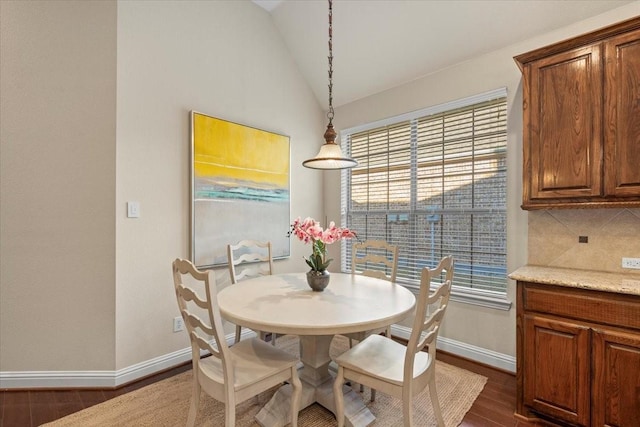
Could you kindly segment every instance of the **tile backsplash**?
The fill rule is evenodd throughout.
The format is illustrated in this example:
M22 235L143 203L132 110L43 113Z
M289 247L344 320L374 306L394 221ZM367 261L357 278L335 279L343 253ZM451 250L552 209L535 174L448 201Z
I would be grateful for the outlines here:
M621 269L621 257L640 258L640 209L555 209L551 210L534 210L528 212L528 265L550 266L624 273L640 274L640 270ZM588 236L588 243L579 243L579 236Z

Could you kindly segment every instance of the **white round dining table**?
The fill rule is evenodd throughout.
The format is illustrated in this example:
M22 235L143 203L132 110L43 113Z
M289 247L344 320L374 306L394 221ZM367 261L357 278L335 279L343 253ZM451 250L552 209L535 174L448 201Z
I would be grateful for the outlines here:
M383 280L364 276L341 273L331 273L330 285L321 292L312 291L306 281L306 273L291 273L256 277L227 287L218 293L217 299L221 314L226 319L243 327L280 334L291 334L300 336L302 368L299 373L303 386L302 409L316 402L333 412L336 408L332 390L333 378L328 368L331 361L329 350L334 335L382 328L406 318L414 308L415 298L412 292L400 285ZM287 385L282 387L256 416L256 421L264 427L283 426L290 422L289 401L291 387ZM348 426L367 426L375 419L357 394L345 385L345 413Z

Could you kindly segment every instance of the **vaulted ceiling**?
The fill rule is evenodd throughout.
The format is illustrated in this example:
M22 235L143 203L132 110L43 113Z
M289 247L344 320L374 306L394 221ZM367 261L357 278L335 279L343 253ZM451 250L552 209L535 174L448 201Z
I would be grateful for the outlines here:
M405 83L472 58L552 30L557 29L633 2L632 0L359 0L333 0L334 106L342 105ZM328 39L328 0L253 0L268 11L283 39L320 103L326 109L328 105L327 73Z

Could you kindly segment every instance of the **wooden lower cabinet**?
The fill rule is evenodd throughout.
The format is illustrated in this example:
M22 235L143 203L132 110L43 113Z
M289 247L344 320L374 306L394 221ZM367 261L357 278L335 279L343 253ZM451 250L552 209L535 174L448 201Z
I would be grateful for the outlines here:
M640 426L640 335L602 330L593 330L593 380L592 389L595 401L600 403L593 406L593 425L600 426Z
M525 316L525 345L530 351L526 356L527 363L525 367L524 384L524 403L533 409L558 419L585 426L589 424L590 397L588 391L590 387L590 367L588 358L590 343L590 330L586 327L563 321L551 320L542 316Z
M582 426L640 427L640 296L619 294L518 281L517 287L517 380L518 388L516 416L530 421L543 420L561 425Z

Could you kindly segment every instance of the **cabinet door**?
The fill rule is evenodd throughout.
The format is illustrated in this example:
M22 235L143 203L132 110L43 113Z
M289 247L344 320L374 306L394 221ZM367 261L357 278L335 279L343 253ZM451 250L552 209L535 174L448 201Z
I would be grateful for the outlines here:
M576 425L589 426L590 415L590 329L584 326L534 315L526 315L524 320L525 324L524 375L524 404L533 410Z
M620 332L604 331L594 331L593 338L593 363L594 369L592 417L594 426L637 427L640 422L640 335Z
M596 44L553 55L530 63L530 108L528 120L529 140L528 148L525 140L525 166L530 161L530 187L529 196L531 200L581 198L602 195L602 78L601 45Z
M605 146L605 196L627 197L640 196L640 29L632 32L612 38L604 44L605 50Z

